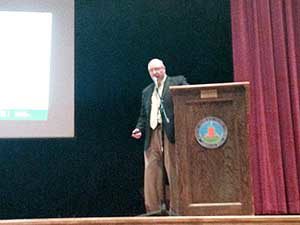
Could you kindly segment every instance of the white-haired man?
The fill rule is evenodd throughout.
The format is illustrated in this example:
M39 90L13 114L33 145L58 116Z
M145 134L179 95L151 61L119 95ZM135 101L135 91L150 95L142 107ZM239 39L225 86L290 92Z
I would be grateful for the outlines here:
M175 139L174 134L174 119L173 104L169 89L170 86L179 85L184 85L188 84L183 76L169 77L166 73L166 68L162 60L155 58L148 63L148 71L150 76L154 82L145 88L142 93L142 100L139 118L136 127L132 132L132 137L136 139L144 138L144 157L145 161L144 184L145 207L147 212L151 212L159 210L163 199L163 190L164 186L163 175L163 163L162 161L164 158L167 175L170 181L172 179L171 169L174 164L172 159L174 148ZM164 115L160 107L162 100L166 117ZM171 197L170 207L172 210L172 199ZM172 183L170 182L170 188L172 188Z

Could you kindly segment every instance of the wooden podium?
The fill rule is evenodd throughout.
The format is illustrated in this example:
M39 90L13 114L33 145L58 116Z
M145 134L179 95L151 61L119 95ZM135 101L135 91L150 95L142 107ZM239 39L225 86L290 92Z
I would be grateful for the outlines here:
M241 82L237 83L228 83L197 85L173 86L169 88L173 97L175 118L175 135L176 139L174 156L175 160L175 176L171 177L173 186L171 194L173 201L173 210L180 215L200 215L204 216L225 215L250 215L254 214L249 165L248 148L248 121L249 107L248 98L249 82Z

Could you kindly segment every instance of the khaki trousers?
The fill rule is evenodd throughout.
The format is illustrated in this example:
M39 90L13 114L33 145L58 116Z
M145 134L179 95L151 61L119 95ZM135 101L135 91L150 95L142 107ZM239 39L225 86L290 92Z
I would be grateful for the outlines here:
M163 199L163 189L164 185L163 178L163 165L162 160L164 158L167 175L169 182L169 192L172 193L172 186L173 177L174 165L174 149L175 145L169 142L167 137L164 133L164 149L162 149L162 137L162 128L160 124L156 129L152 131L150 143L149 147L144 153L145 166L144 177L144 185L145 207L147 212L151 212L155 211L160 210L160 206ZM172 210L172 196L170 196L170 207Z

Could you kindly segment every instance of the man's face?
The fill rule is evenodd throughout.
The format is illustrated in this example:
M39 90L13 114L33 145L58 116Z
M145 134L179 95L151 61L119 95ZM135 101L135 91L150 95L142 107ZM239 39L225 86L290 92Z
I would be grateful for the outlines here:
M151 62L148 67L149 75L150 73L151 78L156 77L158 81L164 80L163 79L165 75L165 67L162 63L158 61L153 61L155 62Z

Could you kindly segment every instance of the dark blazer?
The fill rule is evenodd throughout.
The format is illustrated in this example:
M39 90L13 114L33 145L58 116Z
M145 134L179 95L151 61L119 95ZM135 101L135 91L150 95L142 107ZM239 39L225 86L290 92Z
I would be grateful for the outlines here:
M169 87L177 85L186 85L188 84L184 76L180 76L172 77L167 76L164 86L162 94L163 103L165 108L166 113L170 121L169 123L166 122L164 117L162 114L162 122L163 128L170 142L173 143L175 142L174 127L174 121L173 102L170 94ZM137 123L136 128L140 129L144 137L144 150L147 150L149 145L151 132L150 122L151 102L151 97L153 93L154 87L154 82L145 88L142 93L142 102L140 111L140 115Z

